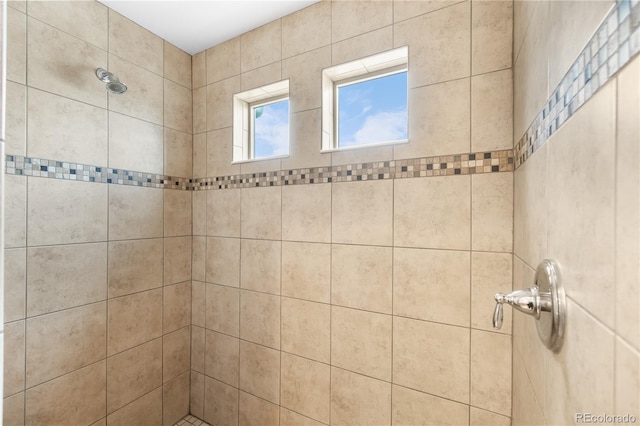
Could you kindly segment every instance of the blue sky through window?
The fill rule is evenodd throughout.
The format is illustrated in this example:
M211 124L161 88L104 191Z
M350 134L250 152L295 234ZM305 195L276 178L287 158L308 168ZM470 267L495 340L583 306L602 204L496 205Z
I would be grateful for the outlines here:
M285 99L280 101L261 106L262 107L252 108L252 113L255 114L254 123L254 158L260 158L281 155L285 155L289 153L289 100Z
M338 88L338 109L339 113L338 128L338 147L346 147L407 139L407 71L366 81Z

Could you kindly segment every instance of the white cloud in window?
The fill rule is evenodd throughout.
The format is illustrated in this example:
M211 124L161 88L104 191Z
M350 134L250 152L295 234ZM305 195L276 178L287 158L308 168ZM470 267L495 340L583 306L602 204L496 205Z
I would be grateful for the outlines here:
M344 140L341 141L341 146L351 146L399 140L407 138L407 110L399 111L386 111L377 113L366 118L361 128L354 132L352 139Z
M288 109L284 108L275 108L266 106L261 117L255 120L255 151L256 157L263 156L268 156L285 155L289 153L289 132Z

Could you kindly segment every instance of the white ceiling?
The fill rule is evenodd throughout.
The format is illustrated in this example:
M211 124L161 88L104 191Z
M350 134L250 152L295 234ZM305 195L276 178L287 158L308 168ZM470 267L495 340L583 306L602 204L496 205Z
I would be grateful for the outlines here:
M317 2L318 0L155 0L99 0L99 1L157 35L192 55L236 36Z

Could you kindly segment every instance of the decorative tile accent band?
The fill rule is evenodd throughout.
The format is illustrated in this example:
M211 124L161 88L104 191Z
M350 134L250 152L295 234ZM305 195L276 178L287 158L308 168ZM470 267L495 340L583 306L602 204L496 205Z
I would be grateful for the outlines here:
M141 172L75 163L20 156L6 155L5 163L6 169L6 174L30 176L77 181L124 185L170 189L191 190L193 185L191 178L174 177L163 175Z
M515 146L516 169L521 165L537 150L589 99L623 67L640 52L640 0L619 0L607 16L557 87L550 98L521 138Z
M514 171L513 149L494 151L387 161L299 169L295 169L202 178L196 179L177 177L89 165L20 156L7 155L5 160L6 174L42 177L47 178L156 188L184 190L205 190L324 183L439 176L462 175L503 172Z
M194 190L205 190L307 184L407 178L475 174L513 171L513 153L511 149L496 151L472 153L454 155L427 157L402 160L385 161L321 167L285 170L237 175L195 179Z

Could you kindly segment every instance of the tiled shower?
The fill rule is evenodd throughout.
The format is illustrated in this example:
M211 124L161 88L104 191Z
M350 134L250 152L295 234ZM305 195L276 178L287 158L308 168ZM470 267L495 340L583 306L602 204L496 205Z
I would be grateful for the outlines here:
M5 175L4 374L4 425L174 425L188 415L214 425L398 424L507 425L575 424L577 413L640 416L640 267L640 142L640 4L635 1L321 1L192 56L97 2L8 1ZM409 47L409 144L320 153L322 113L321 70L401 46ZM291 143L287 158L232 164L233 94L286 79L290 81ZM563 349L554 354L539 342L532 319L506 308L503 329L492 329L493 294L531 286L536 265L546 257L559 261L567 294L567 327ZM109 95L93 73L96 67L108 68L130 87L125 95Z

